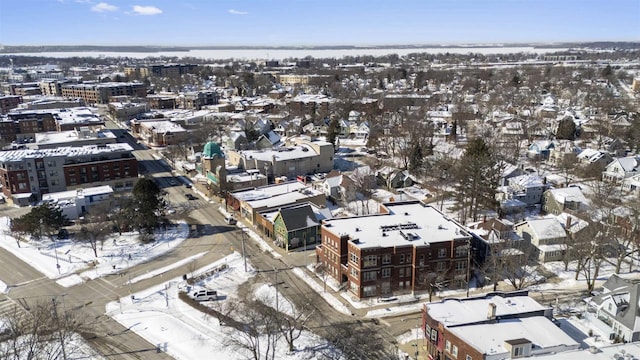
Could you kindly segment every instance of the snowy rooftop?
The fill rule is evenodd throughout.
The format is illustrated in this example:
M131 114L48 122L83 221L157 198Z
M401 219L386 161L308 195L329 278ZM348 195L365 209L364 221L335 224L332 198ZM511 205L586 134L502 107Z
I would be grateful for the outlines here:
M21 161L22 159L29 158L62 157L70 157L88 155L94 155L104 153L109 153L123 151L133 151L132 147L126 143L116 143L97 146L99 145L91 145L75 147L60 147L53 149L27 149L4 151L0 152L0 162L13 161Z
M461 226L431 206L425 206L418 201L401 203L388 203L384 206L389 210L389 214L380 214L327 220L323 226L327 230L335 234L349 235L351 239L357 239L356 246L362 248L424 245L456 239L466 239L469 235Z
M532 231L537 235L538 239L545 239L562 238L566 236L566 232L561 224L557 219L553 218L549 218L543 219L528 220L528 224Z
M43 194L42 199L44 201L57 201L73 199L90 196L97 195L102 195L109 194L113 193L113 189L108 185L102 185L104 186L99 186L80 189L73 190L69 190L60 192Z
M276 149L262 150L249 150L241 151L240 154L245 158L253 158L258 160L272 162L274 157L279 161L298 159L317 156L316 151L311 146L304 144L300 144L293 147L284 147Z
M74 124L97 123L103 123L104 121L97 116L92 110L88 108L83 108L78 108L60 109L55 113L58 124Z
M482 353L489 355L495 355L508 352L505 346L505 342L510 340L523 339L529 340L537 348L547 349L559 346L566 346L578 348L579 344L551 321L547 318L543 316L536 316L534 317L503 320L493 323L473 325L449 328L454 335L464 340Z
M39 145L63 144L84 139L116 139L116 136L109 130L104 129L98 132L94 132L73 130L66 131L37 133L35 135L35 143Z
M525 188L538 187L542 187L544 186L542 178L536 174L526 174L511 178L508 180L511 186L516 186Z
M250 201L270 198L271 197L292 192L296 192L307 187L306 185L300 182L296 181L289 182L261 187L251 190L247 190L235 192L232 193L233 197L234 197L240 201Z
M564 188L553 189L549 190L551 194L558 202L563 203L572 202L581 203L587 205L589 204L589 202L584 195L579 187L568 187Z
M578 359L601 360L609 360L622 358L626 360L635 360L640 358L640 342L632 342L634 343L615 344L607 346L599 346L596 351L592 352L586 349L582 350L559 352L555 354L540 356L539 359L544 360L573 360ZM614 355L618 355L615 358Z
M176 123L170 121L164 120L159 121L148 121L140 122L140 126L151 130L157 133L163 133L174 132L172 133L180 132L184 132L186 131L183 127Z
M251 207L256 209L265 208L271 208L284 206L299 202L307 198L311 198L322 194L321 192L313 189L309 187L303 189L274 196L271 197L253 200L247 200L247 202Z
M505 316L546 310L550 309L542 305L529 296L516 296L506 297L496 295L485 297L460 299L452 298L426 304L429 316L435 320L439 321L449 328L460 325L477 323L487 320L489 308L489 304L492 303L496 305L496 317L499 318Z

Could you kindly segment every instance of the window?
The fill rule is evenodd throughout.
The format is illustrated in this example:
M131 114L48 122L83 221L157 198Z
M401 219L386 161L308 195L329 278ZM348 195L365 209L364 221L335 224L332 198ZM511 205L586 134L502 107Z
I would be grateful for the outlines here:
M17 173L16 175L16 179L19 180L23 180L25 179L25 175L22 173Z
M351 268L351 275L354 277L358 277L358 272L355 268Z
M391 276L391 269L389 268L383 268L382 271L382 276L383 278L387 278Z
M407 254L406 257L406 261L407 263L411 263L412 256L411 254Z
M466 262L464 261L458 261L460 262L456 262L456 270L462 270L466 269Z
M382 257L382 264L390 264L391 262L391 255L389 254L384 254Z
M438 250L438 258L442 258L446 257L446 250L445 248L441 248L439 249Z
M523 347L519 346L520 347L514 347L514 357L521 356L523 356Z
M438 262L437 265L436 270L439 271L444 271L446 268L446 263L444 262Z
M457 357L458 353L458 347L455 345L453 345L452 350L451 352L454 357Z
M399 263L402 264L403 264L405 259L405 255L404 254L400 254L399 257Z
M437 341L437 330L435 329L431 329L431 339L434 343L435 342Z
M400 278L404 277L404 268L401 268L397 271L399 272L399 276Z
M451 342L448 340L446 340L445 345L445 349L447 352L451 352Z
M458 246L455 250L456 257L462 257L467 255L467 252L468 248L465 244L465 246Z
M363 281L372 281L376 280L376 271L369 271L363 273Z
M471 356L470 355L466 355L466 359L464 360L473 360Z
M363 287L363 294L365 297L372 296L376 295L376 286L374 285L372 286L367 286Z
M26 190L27 188L26 183L18 183L18 189L21 190Z
M364 264L363 262L363 267L367 267L376 266L377 264L377 256L375 255L366 255L368 256L364 256L363 258Z
M424 265L424 255L420 255L419 261L419 265L422 266Z
M359 261L359 259L355 253L350 253L350 261L356 263L360 262Z

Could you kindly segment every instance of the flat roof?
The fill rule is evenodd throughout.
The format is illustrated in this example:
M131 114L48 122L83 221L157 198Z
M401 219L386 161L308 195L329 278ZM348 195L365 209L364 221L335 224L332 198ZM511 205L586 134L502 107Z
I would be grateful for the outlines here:
M241 201L249 201L269 198L275 196L283 194L297 191L304 188L308 187L308 186L298 181L291 181L288 182L260 187L254 189L248 190L242 190L232 193L232 196Z
M383 205L389 210L389 214L381 214L331 219L324 222L323 227L328 231L337 235L349 235L351 239L358 239L354 244L360 248L389 247L411 245L417 246L457 239L466 239L471 237L464 228L433 207L421 203L417 201L401 203L387 203Z
M128 143L112 143L114 144L96 145L91 145L72 147L60 147L52 149L24 149L4 151L0 151L0 161L20 161L26 158L66 157L70 157L123 151L133 151L133 149Z
M540 304L532 298L525 295L505 297L498 295L485 297L456 299L450 298L439 301L426 304L428 313L430 317L441 322L444 325L448 327L476 323L487 320L489 308L489 304L493 303L496 307L496 317L547 310L550 309Z
M57 201L73 199L80 198L88 196L108 194L113 193L113 189L108 185L101 186L91 187L73 190L61 191L61 192L42 194L42 200L45 201L49 200L52 201Z
M529 341L537 348L547 349L562 346L578 348L579 344L549 319L543 316L535 316L523 318L502 320L497 322L448 328L448 331L454 334L484 354L493 355L508 352L504 345L508 342L515 345L512 341L514 341L518 344L523 343L523 338Z
M80 140L86 140L91 139L95 140L100 139L116 139L116 137L109 129L105 129L95 132L88 131L86 132L75 130L62 131L58 132L52 131L54 132L35 133L35 145L58 144L62 144ZM83 134L87 134L88 136L83 136Z
M238 152L245 158L251 158L263 161L271 162L274 158L280 161L298 159L317 156L317 152L310 146L306 144L299 144L292 147L282 147L277 149L259 150L246 150Z

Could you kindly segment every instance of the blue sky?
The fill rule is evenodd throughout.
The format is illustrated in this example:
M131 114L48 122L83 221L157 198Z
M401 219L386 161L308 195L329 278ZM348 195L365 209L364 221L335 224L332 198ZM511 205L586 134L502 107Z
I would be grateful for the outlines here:
M442 44L583 41L611 40L618 41L640 41L640 0L328 0L322 1L304 0L62 0L0 0L0 44L9 45L236 45L343 45Z

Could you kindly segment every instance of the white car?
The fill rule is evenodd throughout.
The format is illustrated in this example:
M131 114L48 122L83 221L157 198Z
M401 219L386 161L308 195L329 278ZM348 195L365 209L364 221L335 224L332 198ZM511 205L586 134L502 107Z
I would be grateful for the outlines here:
M199 301L212 301L217 300L217 291L209 290L198 290L191 294L191 296L194 300Z

